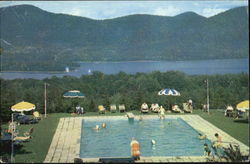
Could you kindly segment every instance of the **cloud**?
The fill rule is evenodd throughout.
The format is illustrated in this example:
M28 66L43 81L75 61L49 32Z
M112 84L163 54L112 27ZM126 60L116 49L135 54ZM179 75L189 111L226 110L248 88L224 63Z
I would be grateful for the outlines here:
M204 8L202 11L202 15L206 17L210 17L225 11L228 9L220 8Z
M179 8L171 6L168 6L164 8L162 7L156 8L153 13L154 15L167 16L174 16L180 13L181 10Z
M82 10L81 10L78 8L73 8L70 12L69 10L69 14L72 15L77 16L81 16L82 14Z

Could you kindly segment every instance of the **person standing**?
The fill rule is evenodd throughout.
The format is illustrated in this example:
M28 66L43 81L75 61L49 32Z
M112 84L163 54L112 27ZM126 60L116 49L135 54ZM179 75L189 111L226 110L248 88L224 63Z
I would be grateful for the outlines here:
M81 114L84 114L84 109L85 108L81 107Z
M162 105L161 107L160 105L160 119L164 119L165 117L165 110Z
M138 141L137 141L133 136L130 144L131 148L131 153L132 157L136 160L140 160L140 146Z

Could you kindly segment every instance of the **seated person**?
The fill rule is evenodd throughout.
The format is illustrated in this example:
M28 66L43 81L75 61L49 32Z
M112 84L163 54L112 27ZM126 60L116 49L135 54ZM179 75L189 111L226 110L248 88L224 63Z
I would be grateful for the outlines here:
M179 113L181 112L180 107L179 109L178 105L173 105L172 108L173 111Z
M221 135L220 137L218 133L215 133L216 141L214 142L213 143L212 147L215 148L221 147L222 145L222 140Z
M199 133L198 139L199 138L201 140L205 139L206 137L206 135Z
M19 141L19 140L23 141L27 141L27 140L31 139L31 136L16 136L16 138L15 136L13 140L15 141Z

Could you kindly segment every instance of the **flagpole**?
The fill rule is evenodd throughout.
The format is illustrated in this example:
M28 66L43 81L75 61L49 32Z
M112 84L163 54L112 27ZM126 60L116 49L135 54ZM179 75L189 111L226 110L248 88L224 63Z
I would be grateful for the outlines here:
M44 85L45 89L44 93L45 103L44 101L45 105L45 110L44 108L45 112L45 117L46 119L46 114L47 108L46 110L47 106L46 95L46 82Z
M209 87L208 78L207 80L207 109L209 115Z

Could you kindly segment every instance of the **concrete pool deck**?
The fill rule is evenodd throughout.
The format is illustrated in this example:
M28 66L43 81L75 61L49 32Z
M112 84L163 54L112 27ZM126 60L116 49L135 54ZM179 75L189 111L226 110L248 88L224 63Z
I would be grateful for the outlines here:
M44 161L46 163L69 163L74 162L74 158L79 158L80 152L80 147L81 127L83 119L105 119L109 118L116 119L123 119L128 117L126 116L90 116L88 117L70 117L60 118L56 131L53 138L48 152L46 157ZM165 119L166 118L181 118L185 121L196 130L202 132L207 135L207 137L211 142L215 139L213 134L218 133L222 138L223 142L235 143L239 144L242 153L249 156L249 147L232 137L222 130L218 128L198 115L190 114L186 115L166 115ZM152 162L206 162L207 160L205 156L196 156L164 157L145 157L141 156L141 159L135 163ZM80 158L85 162L98 162L100 158ZM158 116L147 115L143 116L144 120L158 117ZM228 147L228 144L223 145ZM138 119L136 115L135 119Z

